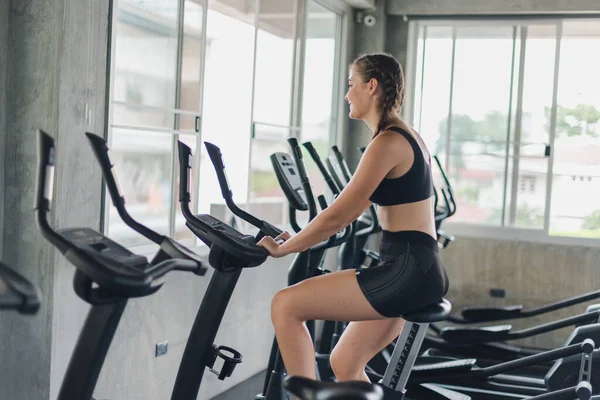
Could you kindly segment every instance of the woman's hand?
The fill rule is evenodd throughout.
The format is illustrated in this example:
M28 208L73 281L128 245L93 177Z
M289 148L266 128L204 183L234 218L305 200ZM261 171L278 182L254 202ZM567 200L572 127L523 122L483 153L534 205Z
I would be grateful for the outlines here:
M272 257L276 258L280 258L290 254L281 249L281 245L286 241L292 237L287 231L278 235L274 240L272 237L268 236L263 237L257 244L258 245L264 247L269 253Z

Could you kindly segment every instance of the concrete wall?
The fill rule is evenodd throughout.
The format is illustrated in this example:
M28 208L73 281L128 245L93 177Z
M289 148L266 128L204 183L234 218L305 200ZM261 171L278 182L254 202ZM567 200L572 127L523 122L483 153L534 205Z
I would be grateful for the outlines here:
M4 143L6 135L6 79L8 62L7 64L8 38L9 28L8 24L9 6L8 0L0 0L0 149L4 149ZM0 162L0 188L3 188L4 176L4 156ZM3 214L3 207L0 206L0 226L2 226ZM0 191L0 205L4 203L4 191ZM0 258L2 254L2 232L0 232Z
M34 219L33 205L37 174L37 129L44 129L57 140L57 160L54 209L50 220L56 227L79 226L98 227L100 219L101 175L84 136L86 130L103 133L106 77L106 47L108 1L41 1L1 3L0 77L3 108L0 117L2 124L3 196L3 259L41 287L44 305L36 316L24 318L13 314L0 314L0 386L8 397L16 399L54 399L87 306L75 296L71 287L73 268L41 236Z
M99 229L100 221L102 178L100 169L84 134L88 131L103 135L104 130L106 95L108 22L109 0L64 0L64 11L56 21L62 30L62 40L59 49L60 58L58 68L60 83L57 89L58 129L50 131L57 141L57 162L55 182L54 213L55 225L60 228L81 226ZM89 306L75 295L72 286L74 267L59 253L55 251L53 260L54 266L54 299L52 335L51 399L56 398L67 365L86 313Z
M454 311L466 306L505 305L522 304L527 308L536 307L569 297L597 290L600 279L600 272L597 261L600 256L600 248L585 247L473 238L459 238L442 253L450 279L450 290L447 297L452 302ZM524 328L585 312L586 305L600 302L597 300L539 317L528 318L520 321L508 321L516 328ZM544 347L555 347L561 345L573 327L515 342ZM489 290L494 288L506 289L506 297L502 299L490 297Z
M341 58L341 63L339 73L339 92L340 99L337 110L337 136L336 144L343 150L348 137L350 120L347 116L349 112L348 104L345 100L344 97L348 89L347 83L348 73L348 66L355 57L355 51L354 47L356 31L356 25L354 21L354 16L352 11L348 11L342 21L342 29Z
M5 167L4 171L3 204L4 215L3 226L3 260L40 286L43 296L43 306L37 316L24 318L13 313L0 314L0 386L5 397L13 399L47 399L49 395L50 379L54 278L53 250L40 235L34 220L33 207L37 157L37 138L36 129L43 128L56 135L59 126L58 108L63 1L39 1L21 2L11 1L6 20L8 46L1 58L8 60L6 72L6 133L2 155Z
M595 0L573 0L569 1L553 0L512 0L502 1L486 0L482 1L464 0L443 1L431 0L387 0L387 13L397 15L440 15L463 14L512 14L527 13L531 14L552 13L575 13L600 12L600 3Z
M376 22L375 26L369 27L364 24L360 18L355 14L354 18L348 23L353 24L354 36L354 42L350 52L350 62L361 54L385 51L386 26L385 9L383 2L377 2L376 8L363 11L361 13L375 16ZM360 156L359 148L368 144L372 135L365 123L361 121L349 120L347 124L347 133L341 150L346 155L347 163L352 171L358 163ZM358 18L362 22L357 22ZM346 104L346 110L348 110L347 103Z

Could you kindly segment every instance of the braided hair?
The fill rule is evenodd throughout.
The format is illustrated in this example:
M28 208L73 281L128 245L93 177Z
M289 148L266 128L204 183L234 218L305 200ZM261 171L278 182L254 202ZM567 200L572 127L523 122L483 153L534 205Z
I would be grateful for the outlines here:
M382 89L382 97L379 105L381 115L380 120L374 133L373 138L375 137L388 126L391 121L392 112L396 113L403 104L404 98L404 78L402 68L396 59L391 55L387 53L377 53L373 54L367 54L359 56L352 64L363 79L365 83L375 78Z

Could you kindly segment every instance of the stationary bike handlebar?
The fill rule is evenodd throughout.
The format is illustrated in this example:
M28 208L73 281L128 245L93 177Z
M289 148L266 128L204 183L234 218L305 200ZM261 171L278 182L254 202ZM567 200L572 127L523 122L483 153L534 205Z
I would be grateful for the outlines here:
M38 225L44 237L51 243L77 268L75 280L84 279L81 274L97 283L98 287L92 289L85 297L92 299L102 297L100 291L108 289L127 294L137 295L152 290L158 280L168 272L175 269L188 271L197 268L196 263L188 260L170 259L154 264L146 264L148 268L135 268L119 262L117 259L104 257L98 253L93 253L79 248L70 240L52 228L48 222L47 215L51 210L56 152L54 140L51 136L40 130L39 135L39 149L38 178L35 208Z
M114 205L123 221L130 227L150 240L155 243L160 244L164 237L133 219L127 211L125 207L125 199L121 192L117 179L113 171L114 164L110 162L109 149L105 139L92 133L86 132L86 135L89 140L94 153L100 165L109 194Z
M94 153L100 165L107 188L112 200L113 204L117 210L119 215L125 224L151 241L161 246L161 251L153 261L161 261L168 258L178 258L187 259L195 262L197 266L194 272L198 275L205 275L207 271L207 267L203 266L200 256L174 240L153 230L134 219L127 211L125 205L125 199L121 192L116 175L114 171L114 165L110 159L108 146L105 139L92 133L87 132L86 135L88 137Z
M300 147L296 138L289 138L287 141L290 146L295 163L298 170L299 175L300 179L306 198L309 210L309 221L312 221L316 216L318 212L317 209L314 195L309 180L308 174L304 165L302 151Z
M309 153L311 157L317 166L334 197L340 194L342 188L337 186L332 177L325 167L319 155L311 142L304 142L303 145Z
M315 219L317 213L315 199L306 169L303 160L302 150L296 138L289 138L288 142L290 146L306 198L309 209L309 220ZM348 240L353 232L353 226L350 224L344 228L341 234L337 234L332 236L325 241L321 242L310 248L310 252L317 252L337 246ZM310 143L309 145L309 152L313 158L316 157L315 161L324 175L324 179L329 182L328 184L334 185L330 175L326 171L318 155Z
M444 181L446 185L447 193L449 202L448 205L449 212L447 218L453 216L456 212L456 204L451 185L447 176L441 164L437 155L436 154L433 158L438 166L438 168Z
M237 216L248 222L260 230L257 239L267 236L275 237L281 234L281 230L266 221L259 219L238 207L233 200L233 194L228 182L225 171L225 167L219 147L209 142L204 143L216 173L223 197L229 209ZM186 168L185 176L188 176L186 165L190 164L191 151L188 146L179 141L178 143L180 162L180 170L183 175L183 169ZM182 193L181 188L186 182L180 177L180 201L186 193Z

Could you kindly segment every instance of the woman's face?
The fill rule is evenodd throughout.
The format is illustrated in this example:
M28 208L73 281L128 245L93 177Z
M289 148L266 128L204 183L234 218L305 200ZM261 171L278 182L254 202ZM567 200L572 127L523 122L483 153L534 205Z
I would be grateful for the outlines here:
M377 82L373 79L370 81L365 83L360 73L356 69L354 65L350 70L348 81L348 90L345 97L346 101L348 101L350 108L349 117L353 119L363 119L373 106L375 99L374 95L376 90Z

